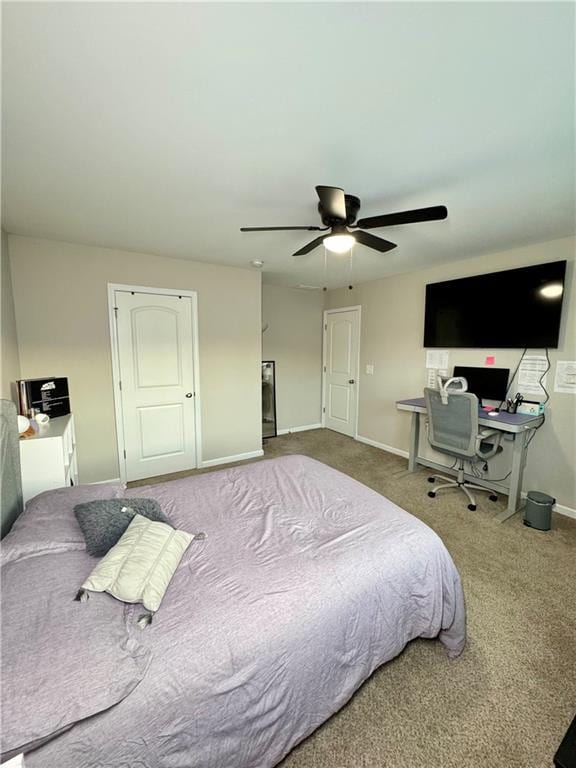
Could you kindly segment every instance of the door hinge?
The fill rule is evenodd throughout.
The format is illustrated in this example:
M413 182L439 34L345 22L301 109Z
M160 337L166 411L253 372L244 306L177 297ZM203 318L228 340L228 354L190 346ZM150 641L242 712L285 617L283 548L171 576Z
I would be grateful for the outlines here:
M323 368L324 372L326 372L327 371L327 367L325 365Z
M127 458L126 454L126 450L125 448L123 452L124 456L124 460L125 459Z
M324 329L326 332L328 327L326 323L324 326Z
M322 409L324 414L326 411L325 407L322 407L324 408Z
M122 383L121 381L117 382L119 383L119 390L122 391Z
M115 314L116 319L117 318L118 312L118 307L114 307L113 310Z

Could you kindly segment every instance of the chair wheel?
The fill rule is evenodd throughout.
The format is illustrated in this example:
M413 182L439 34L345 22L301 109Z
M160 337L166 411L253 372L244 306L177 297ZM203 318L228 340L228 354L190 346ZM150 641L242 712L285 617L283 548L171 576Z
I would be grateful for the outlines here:
M429 491L427 495L431 498L435 498L436 494L435 492L431 491Z
M490 494L489 496L489 500L493 502L494 502L498 501L498 496L495 494Z
M431 476L429 477L427 478L429 479L427 479L429 483L434 483L435 481L435 477Z
M477 507L475 504L469 504L468 507L469 510L472 511L476 511Z

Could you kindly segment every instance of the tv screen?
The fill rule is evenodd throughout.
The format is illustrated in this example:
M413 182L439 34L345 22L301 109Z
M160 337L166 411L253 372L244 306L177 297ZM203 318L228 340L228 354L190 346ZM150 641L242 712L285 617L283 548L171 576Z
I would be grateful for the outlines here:
M534 348L557 347L558 343L566 266L566 260L431 284L426 287L424 347L513 348Z

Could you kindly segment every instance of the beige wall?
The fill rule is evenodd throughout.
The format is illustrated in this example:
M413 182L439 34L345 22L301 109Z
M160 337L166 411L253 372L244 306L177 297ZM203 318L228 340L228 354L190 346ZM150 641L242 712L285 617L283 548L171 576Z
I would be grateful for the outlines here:
M20 377L20 363L17 339L12 283L8 247L8 235L2 230L1 237L1 270L0 274L1 292L1 389L0 394L2 398L11 399L16 399L15 381Z
M261 450L260 360L261 356L261 277L258 272L129 252L28 238L10 235L9 240L22 377L65 376L69 378L72 407L76 417L80 478L83 483L119 477L116 443L107 298L107 283L115 283L193 290L198 292L200 377L201 388L203 461Z
M262 324L268 326L262 337L262 348L263 360L276 360L276 388L278 429L282 430L321 423L321 371L322 349L322 321L324 298L322 293L264 284L262 292Z
M359 285L352 291L341 289L328 292L326 308L355 304L362 304L361 361L359 406L359 434L385 445L406 451L409 441L409 414L395 410L395 400L420 395L425 384L425 351L422 345L426 283L560 259L570 259L559 349L550 351L552 367L548 377L548 388L551 394L546 423L536 435L530 448L525 477L525 490L538 489L553 494L560 504L576 509L576 444L575 440L576 400L575 395L554 393L553 386L556 360L576 360L576 280L574 264L576 241L573 237L469 259L414 273L403 274ZM450 365L483 365L486 355L495 354L497 366L514 369L522 350L482 349L456 349L451 351ZM492 476L504 476L509 468L509 450L492 462ZM366 364L375 365L375 375L365 375ZM478 297L479 309L483 298L488 299L485 311L489 311L489 298Z

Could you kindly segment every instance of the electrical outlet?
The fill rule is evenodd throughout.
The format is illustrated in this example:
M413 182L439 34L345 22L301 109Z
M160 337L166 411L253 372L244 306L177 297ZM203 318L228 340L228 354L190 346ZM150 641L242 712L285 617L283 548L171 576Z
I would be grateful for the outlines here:
M374 373L374 365L370 364L367 364L365 370L367 375L373 375Z

